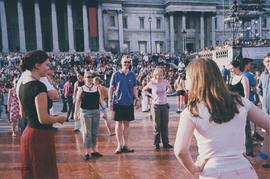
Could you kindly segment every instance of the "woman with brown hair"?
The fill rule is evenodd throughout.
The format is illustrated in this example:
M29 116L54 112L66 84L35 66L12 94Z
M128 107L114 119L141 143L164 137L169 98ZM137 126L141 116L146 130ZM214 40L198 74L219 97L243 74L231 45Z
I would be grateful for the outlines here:
M266 153L269 140L270 121L270 117L265 113L259 109L247 99L242 97L238 94L229 91L216 64L213 60L205 59L198 59L191 62L187 68L187 77L189 93L188 106L181 114L175 144L175 154L178 160L191 174L200 173L200 179L209 179L232 178L236 179L245 178L254 179L258 178L255 171L248 160L245 156L245 128L246 120L249 120L262 127L267 131L267 136L261 152ZM195 164L192 160L189 151L189 146L194 133L197 142L199 155Z
M177 99L177 111L175 112L180 113L183 111L185 102L186 89L185 88L185 75L184 73L180 73L178 77L174 84L174 87L176 91Z
M23 78L19 90L19 97L21 105L20 108L22 117L27 120L27 126L21 138L21 149L22 171L22 178L28 179L29 178L58 178L58 174L56 160L56 155L54 139L54 133L52 126L55 123L62 123L66 120L65 116L48 115L48 96L46 87L40 80L40 78L46 76L49 69L49 57L44 51L36 50L26 53L22 64L22 68L28 70L30 73Z

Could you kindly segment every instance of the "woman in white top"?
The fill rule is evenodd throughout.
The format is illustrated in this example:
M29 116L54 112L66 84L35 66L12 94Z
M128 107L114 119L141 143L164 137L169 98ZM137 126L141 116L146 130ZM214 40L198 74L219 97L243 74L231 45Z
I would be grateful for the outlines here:
M264 128L268 132L264 142L269 141L270 117L251 103L248 99L241 97L236 93L230 92L226 86L217 65L213 60L203 59L199 59L190 63L187 69L187 77L189 93L188 105L181 115L176 139L174 152L179 162L192 174L200 172L200 179L210 179L231 178L236 179L245 178L253 179L258 178L248 159L243 154L245 151L245 125L247 119ZM199 155L196 164L192 160L189 151L189 146L193 133L197 141ZM265 143L261 151L266 153L267 144Z

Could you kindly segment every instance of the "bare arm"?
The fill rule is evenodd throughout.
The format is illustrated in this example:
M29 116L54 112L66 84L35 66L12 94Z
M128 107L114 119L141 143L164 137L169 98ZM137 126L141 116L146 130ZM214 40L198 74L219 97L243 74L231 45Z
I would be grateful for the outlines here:
M265 136L264 137L263 146L261 150L264 154L268 155L269 158L270 154L270 143L269 145L270 139L270 116L261 110L253 104L252 105L252 106L248 113L247 119L251 121L262 128L266 130ZM261 158L259 157L255 157L253 158L249 158L252 164L256 165L260 164L265 161Z
M183 116L179 122L178 129L174 146L174 152L177 159L184 167L189 173L193 175L198 172L200 171L199 167L195 165L195 164L192 160L189 150L190 143L192 138L195 127L191 120L184 116Z
M66 117L64 116L52 116L48 114L48 112L47 107L48 109L47 100L47 94L44 92L43 92L39 94L35 97L35 103L37 111L39 122L42 124L51 124L59 122L59 123L63 123L66 119Z
M243 76L243 79L241 81L242 84L244 89L245 98L249 99L249 94L250 96L249 91L250 91L249 88L249 82L247 78L248 77Z
M10 111L11 99L11 93L12 93L10 88L8 95L7 107L7 111Z
M76 98L75 102L76 100L75 107L75 111L74 112L76 122L78 118L78 112L80 107L79 106L81 102L82 88L82 87L78 89L78 93L76 97Z
M48 93L49 98L53 100L58 100L59 99L59 95L56 89L54 90L49 90Z
M108 97L109 103L108 101L109 105L109 108L112 109L113 109L112 97L113 95L114 86L112 85L110 85L109 90L108 94L109 92Z
M172 91L172 87L169 82L167 86L168 90L167 88L167 93L171 93Z
M73 104L77 103L76 102L76 98L78 89L78 80L74 85L73 99Z
M139 100L137 86L134 86L133 89L133 94L135 98L135 103L136 109L139 109L140 105L140 100Z

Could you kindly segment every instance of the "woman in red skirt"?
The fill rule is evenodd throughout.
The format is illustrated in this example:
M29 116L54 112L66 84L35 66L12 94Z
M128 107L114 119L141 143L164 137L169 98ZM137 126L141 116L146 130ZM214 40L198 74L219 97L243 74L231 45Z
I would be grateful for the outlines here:
M22 179L37 178L58 178L58 174L56 160L56 155L54 139L54 132L52 126L53 123L62 123L66 120L66 116L52 116L48 114L48 101L47 88L43 83L39 81L40 77L46 76L49 69L48 65L49 61L48 55L44 52L39 50L34 50L29 52L25 55L21 66L23 71L28 69L29 73L22 79L22 82L19 87L20 110L23 118L27 119L27 126L23 133L21 140Z

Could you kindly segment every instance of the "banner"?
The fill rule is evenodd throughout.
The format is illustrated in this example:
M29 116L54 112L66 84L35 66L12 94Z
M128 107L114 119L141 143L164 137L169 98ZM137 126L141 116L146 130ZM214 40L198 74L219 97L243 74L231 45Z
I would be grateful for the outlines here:
M96 8L89 8L89 18L90 32L90 36L93 37L97 37L98 33L97 35L97 23L96 12Z
M265 57L263 56L270 52L270 47L243 47L242 50L242 54L243 58L259 59L263 59Z

